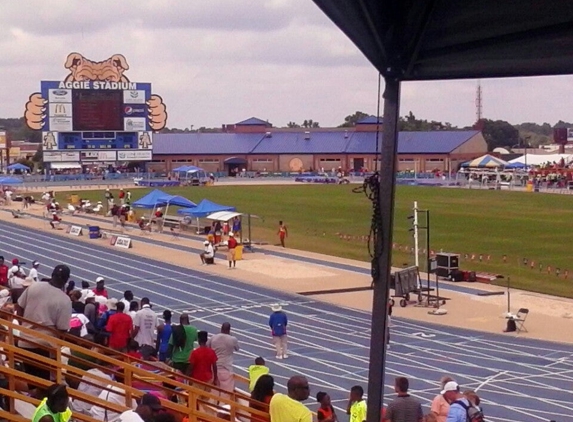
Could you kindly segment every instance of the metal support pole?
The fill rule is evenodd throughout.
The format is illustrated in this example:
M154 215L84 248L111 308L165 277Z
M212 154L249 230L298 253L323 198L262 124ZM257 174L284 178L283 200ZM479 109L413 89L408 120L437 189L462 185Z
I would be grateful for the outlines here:
M367 422L380 422L383 401L385 370L386 344L385 327L387 327L391 268L393 227L397 150L400 89L400 81L386 76L385 81L383 126L383 136L381 146L380 190L378 198L380 207L380 219L377 223L378 233L375 247L376 261L372 262L377 269L373 282L373 301L369 369Z
M419 268L419 231L418 226L419 222L418 215L418 204L416 200L414 203L414 237L415 259L415 266Z

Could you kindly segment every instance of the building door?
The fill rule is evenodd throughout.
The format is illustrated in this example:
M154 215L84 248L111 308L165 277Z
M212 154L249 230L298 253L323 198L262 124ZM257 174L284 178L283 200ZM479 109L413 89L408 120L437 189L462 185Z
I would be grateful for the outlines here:
M364 158L354 158L353 161L353 169L356 173L357 172L361 171L362 168L364 168Z

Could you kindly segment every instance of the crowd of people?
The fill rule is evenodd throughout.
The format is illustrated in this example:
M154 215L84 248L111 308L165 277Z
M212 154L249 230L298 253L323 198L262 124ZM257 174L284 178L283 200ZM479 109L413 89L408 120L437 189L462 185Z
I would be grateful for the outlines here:
M39 262L34 261L28 275L17 258L13 260L10 269L0 256L0 306L46 328L34 328L49 337L54 336L54 330L66 332L94 342L94 348L105 346L155 366L164 367L190 377L201 389L208 391L214 386L218 392L235 391L234 357L239 348L239 340L232 334L230 322L223 323L219 333L210 334L193 326L188 314L181 313L178 324L173 323L171 310L163 310L160 320L149 298L144 297L137 301L129 289L118 299L110 296L103 277L97 277L94 286L83 280L78 287L70 278L70 268L61 264L54 268L50 278L40 279L38 275ZM383 411L382 422L478 422L483 419L478 395L471 391L461 392L458 384L451 378L441 379L442 390L432 402L430 413L424 415L420 401L409 395L409 380L398 376L395 383L396 396ZM252 408L263 410L269 409L271 422L312 422L313 415L304 403L310 396L310 387L307 379L301 376L292 377L287 384L287 394L275 393L275 382L263 357L257 357L248 369ZM57 411L57 401L68 388L75 388L87 394L121 405L125 405L125 391L112 385L93 386L93 382L73 382L68 379L68 384L43 391L35 390L30 393L43 400L33 421L52 422L45 418ZM108 422L134 420L158 421L148 418L149 406L142 401L133 401L128 419L123 415L75 399L69 406L72 410L90 415L103 421L105 412ZM277 360L288 358L287 345L288 316L279 304L271 306L268 325ZM367 411L363 388L357 385L350 389L346 411L351 422L365 422ZM48 341L21 333L19 347L41 356L50 357L50 349L55 346ZM316 419L326 422L338 422L338 417L327 392L318 392L315 397L319 405ZM110 378L95 365L103 363L82 355L82 362L70 358L67 362L99 377ZM50 370L33 362L24 364L23 370L27 373L47 380L51 379ZM116 376L115 381L122 383L121 378ZM85 361L95 364L91 368Z

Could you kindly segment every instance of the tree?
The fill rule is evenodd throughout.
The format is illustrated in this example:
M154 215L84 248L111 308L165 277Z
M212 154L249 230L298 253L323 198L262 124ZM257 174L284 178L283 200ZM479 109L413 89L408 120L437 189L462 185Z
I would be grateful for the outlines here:
M488 150L491 151L498 147L510 148L515 145L519 144L520 141L518 129L506 121L499 120L495 121L488 119L482 119L482 133L488 145Z
M436 121L432 121L417 119L414 114L410 111L408 115L400 118L398 123L400 131L425 131L448 130L453 130L458 128L453 126L452 127L451 123L444 123Z
M37 163L41 165L43 164L43 153L42 144L40 144L37 149L34 155L31 159L32 162Z
M370 116L368 114L360 111L356 111L354 114L346 116L344 120L345 120L344 123L339 126L340 127L354 127L358 121Z
M302 127L307 128L318 128L320 127L319 122L316 122L311 119L309 120L304 120L302 124Z

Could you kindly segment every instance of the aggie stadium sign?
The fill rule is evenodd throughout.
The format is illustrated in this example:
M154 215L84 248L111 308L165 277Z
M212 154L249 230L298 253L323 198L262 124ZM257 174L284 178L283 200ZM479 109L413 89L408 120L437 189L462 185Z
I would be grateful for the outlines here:
M58 86L59 89L95 89L118 90L137 90L137 84L132 82L114 82L92 81L67 81L69 82L62 81Z

